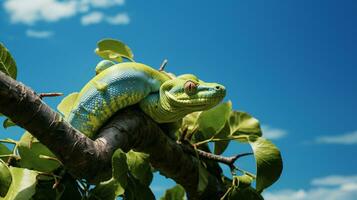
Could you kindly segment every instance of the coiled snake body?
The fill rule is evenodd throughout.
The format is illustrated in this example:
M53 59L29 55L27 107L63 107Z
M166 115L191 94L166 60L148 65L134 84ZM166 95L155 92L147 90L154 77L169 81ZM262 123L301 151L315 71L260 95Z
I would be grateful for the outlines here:
M156 70L146 65L133 62L129 62L110 65L107 61L106 66L102 69L100 69L100 73L87 83L79 93L72 93L63 100L59 106L67 121L74 127L89 137L94 137L98 129L115 113L122 108L135 104L139 104L140 108L155 121L159 123L163 123L176 122L180 120L186 115L192 112L206 110L211 108L218 104L225 96L225 87L216 83L206 83L191 74L187 74L176 77L171 76L164 72Z

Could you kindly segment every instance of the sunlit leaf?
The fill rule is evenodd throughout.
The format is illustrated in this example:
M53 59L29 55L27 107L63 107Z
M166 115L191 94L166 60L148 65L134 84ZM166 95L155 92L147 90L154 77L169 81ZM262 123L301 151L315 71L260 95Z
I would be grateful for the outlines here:
M251 137L250 140L250 144L252 147L256 161L257 169L256 188L258 192L262 192L263 190L271 185L278 180L282 172L283 167L282 158L279 149L272 143L268 140L264 138L258 137L255 138Z
M153 176L149 162L149 155L147 154L142 153L138 152L130 151L127 154L127 161L128 167L132 175L136 178L142 182L142 184L149 186L152 180Z
M236 111L232 111L229 117L229 122L231 130L231 134L232 136L243 135L252 135L261 136L262 132L260 126L259 121L248 114L248 113Z
M199 116L197 121L198 125L198 129L203 135L205 140L211 138L221 130L224 126L228 118L232 108L232 104L229 100L228 102L222 103L215 107L209 110L201 112Z
M193 131L198 127L198 123L197 122L198 118L201 113L202 112L196 112L189 114L184 117L183 120L182 125L183 123L182 127L187 129L188 133L192 133L192 131Z
M5 73L7 75L15 79L16 79L17 74L17 70L16 63L15 61L6 47L1 43L0 44L0 71Z
M28 132L25 132L21 138L18 145L18 151L21 158L19 163L21 167L32 169L45 172L50 172L54 170L60 166L61 165L57 161L40 158L40 155L44 155L50 157L54 157L55 159L55 156L46 146L41 143Z
M0 161L0 197L5 197L11 184L12 180L11 174L9 169L5 162L4 163L1 159Z
M178 184L173 187L165 191L165 192L164 196L159 199L161 200L184 200L185 198L185 191L183 187L180 185Z
M4 120L3 125L3 126L5 129L12 126L16 126L16 124L10 119L8 118Z
M22 168L10 167L10 172L12 177L12 181L7 193L5 197L4 198L0 198L0 200L27 200L31 199L35 192L36 184L37 182L36 177L38 174L38 172Z
M102 39L104 40L100 40L97 44L97 49L95 50L96 54L105 59L114 61L121 62L123 57L129 59L129 60L133 60L133 54L130 48L119 40L109 39Z

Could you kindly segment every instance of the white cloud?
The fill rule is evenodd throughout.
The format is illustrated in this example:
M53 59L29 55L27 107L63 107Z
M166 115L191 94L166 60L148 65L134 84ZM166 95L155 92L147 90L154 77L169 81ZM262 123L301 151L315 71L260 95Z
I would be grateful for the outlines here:
M108 9L109 7L116 6L121 6L125 4L125 0L5 0L3 5L7 13L9 14L11 22L16 23L22 23L28 25L32 25L38 22L42 21L49 22L54 22L66 18L72 17L80 13L84 13L89 12L94 8ZM122 14L114 17L108 17L107 22L113 24L129 24L129 18L126 14Z
M130 19L128 15L125 13L119 13L116 15L111 17L107 17L106 21L111 24L118 25L125 25L130 23Z
M104 15L100 12L92 12L88 14L83 16L81 19L81 24L84 25L96 24L101 22L104 18Z
M311 182L312 185L321 186L335 186L347 184L351 184L356 183L357 185L357 175L355 176L341 176L331 175L333 176L328 176L326 177L313 179Z
M279 139L287 135L287 131L282 129L274 128L271 127L267 125L262 125L263 137L270 139Z
M38 38L47 38L52 36L53 34L53 32L49 31L40 31L29 29L26 31L26 35L29 37Z
M77 11L76 8L76 1L67 1L45 0L6 0L4 3L4 8L10 15L11 22L16 23L33 24L39 21L44 21L51 22L61 20L59 19L70 17L75 15Z
M344 144L346 145L357 144L357 131L355 131L353 132L340 135L325 136L321 136L316 139L317 144L318 143L331 144Z
M80 4L94 7L103 8L104 8L117 5L123 5L125 4L125 0L84 0L80 1Z
M308 189L304 189L292 190L290 189L273 192L267 192L263 195L266 200L314 200L318 199L329 200L355 200L357 195L357 176L339 176L336 175L315 179L311 181L312 187Z
M117 25L125 25L130 23L130 19L128 15L125 13L120 13L114 16L105 16L103 13L99 12L92 12L88 14L81 17L81 24L86 26L87 25L96 24L100 23L104 21L110 24Z

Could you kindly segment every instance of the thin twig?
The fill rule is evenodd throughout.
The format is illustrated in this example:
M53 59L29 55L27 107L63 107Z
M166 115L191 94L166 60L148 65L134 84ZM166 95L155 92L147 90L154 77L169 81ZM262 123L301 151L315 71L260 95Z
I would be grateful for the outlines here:
M42 93L38 94L39 98L41 98L41 99L45 97L54 97L61 96L64 94L62 93Z
M198 147L195 145L190 144L189 141L185 140L180 143L184 151L194 155L198 155L199 157L204 158L215 161L225 164L229 166L231 170L234 170L235 169L234 162L238 159L245 156L251 155L254 153L245 153L234 155L236 156L227 157L220 155L218 155L201 150L195 147Z
M234 156L228 157L223 156L214 154L197 149L197 151L200 157L201 157L212 160L228 165L231 169L234 168L234 163L237 159L246 156L254 154L252 153L246 153L238 154Z
M168 62L167 58L166 60L165 58L161 65L159 69L159 71L163 71L166 66Z

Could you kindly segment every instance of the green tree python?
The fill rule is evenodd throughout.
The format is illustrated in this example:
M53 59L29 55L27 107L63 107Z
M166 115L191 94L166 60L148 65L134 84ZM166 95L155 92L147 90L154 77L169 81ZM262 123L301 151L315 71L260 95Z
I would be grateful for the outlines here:
M156 123L173 123L179 121L186 115L193 112L206 110L211 108L218 104L224 97L226 93L225 87L216 83L208 83L198 79L195 75L187 74L176 77L168 73L154 69L146 65L134 62L127 62L116 64L107 60L103 60L97 65L96 69L97 75L84 86L79 93L73 93L63 99L58 109L65 115L65 119L75 128L89 137L93 138L100 127L115 113L121 109L134 104L138 104L142 111L153 119Z

